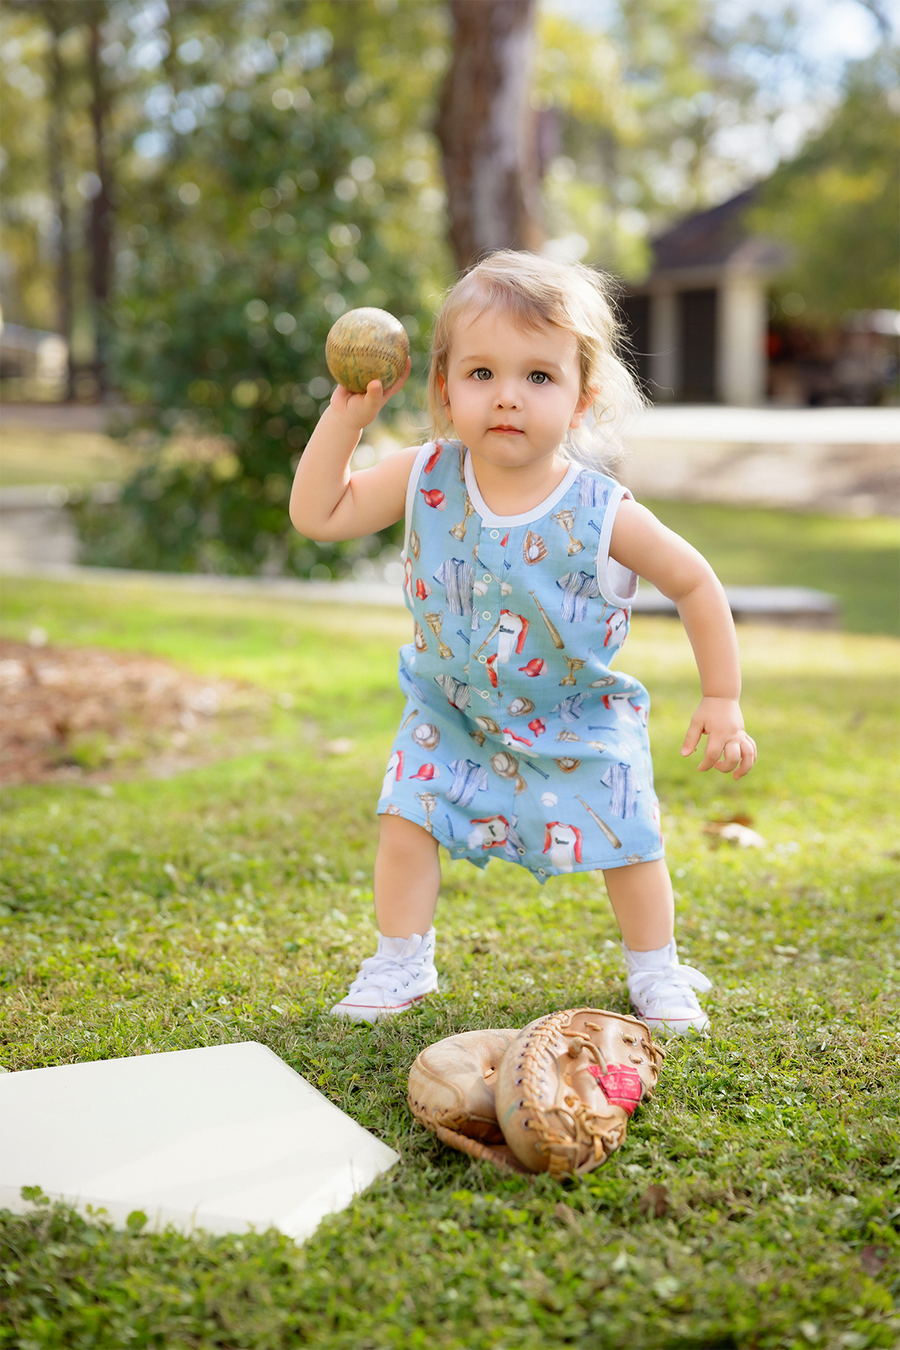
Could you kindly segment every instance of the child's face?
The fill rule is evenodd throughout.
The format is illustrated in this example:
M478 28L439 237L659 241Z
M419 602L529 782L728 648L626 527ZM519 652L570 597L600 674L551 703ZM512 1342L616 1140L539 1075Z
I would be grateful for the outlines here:
M444 403L457 435L474 456L497 466L516 468L551 459L570 428L578 426L594 395L581 393L580 349L575 335L554 326L523 330L503 311L487 311L480 315L462 313L454 330L449 351L446 379L441 381Z

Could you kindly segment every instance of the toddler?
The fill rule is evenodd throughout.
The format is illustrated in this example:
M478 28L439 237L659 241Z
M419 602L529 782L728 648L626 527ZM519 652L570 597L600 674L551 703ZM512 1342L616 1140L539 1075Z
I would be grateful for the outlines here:
M707 738L700 769L747 774L757 747L743 728L736 635L727 600L710 566L688 543L666 528L599 465L641 397L616 352L619 330L600 274L509 250L476 265L450 291L435 323L428 398L437 437L421 447L401 450L366 471L350 472L350 459L361 434L408 377L386 390L374 380L362 396L338 386L301 459L291 498L291 518L298 531L317 540L347 539L374 533L405 517L404 592L414 620L414 640L400 651L399 679L406 702L379 796L380 836L373 879L379 944L332 1013L368 1022L406 1010L438 987L433 920L440 883L439 846L482 867L495 856L526 867L539 881L564 873L601 870L622 937L630 1001L650 1027L667 1032L706 1031L710 1024L695 995L711 986L701 973L680 963L673 934L673 893L664 855L647 733L649 695L638 681L611 666L627 635L638 574L675 601L695 654L703 693L680 752L687 757Z

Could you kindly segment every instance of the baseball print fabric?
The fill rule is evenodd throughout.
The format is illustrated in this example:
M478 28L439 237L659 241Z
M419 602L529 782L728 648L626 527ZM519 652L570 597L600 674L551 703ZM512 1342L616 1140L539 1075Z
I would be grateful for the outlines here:
M378 812L400 815L430 831L453 855L483 866L495 855L526 867L540 881L557 874L623 866L664 856L647 730L649 696L639 681L610 667L627 635L637 578L609 558L609 542L618 505L628 491L608 476L573 464L550 497L527 514L500 517L482 500L466 448L450 440L422 446L411 473L407 495L404 594L414 620L414 641L400 649L400 683L407 702L387 766Z

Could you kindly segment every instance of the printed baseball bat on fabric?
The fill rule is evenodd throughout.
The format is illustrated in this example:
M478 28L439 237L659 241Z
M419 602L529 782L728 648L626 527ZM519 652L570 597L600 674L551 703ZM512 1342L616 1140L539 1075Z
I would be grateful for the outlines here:
M564 650L564 643L558 631L548 616L533 590L529 592L533 597L553 642L555 646L558 650Z
M494 626L480 646L473 655L477 657L487 644L500 630L502 620L498 619Z
M615 849L621 849L622 843L612 830L586 802L581 797L576 794L577 798L581 803Z

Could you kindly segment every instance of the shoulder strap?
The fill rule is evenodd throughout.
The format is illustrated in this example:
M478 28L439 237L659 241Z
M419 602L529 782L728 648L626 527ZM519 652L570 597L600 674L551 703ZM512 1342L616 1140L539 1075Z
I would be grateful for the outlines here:
M620 484L616 484L608 499L601 526L600 538L596 556L596 569L597 581L603 600L617 608L630 608L637 591L638 579L637 575L611 558L609 554L610 540L618 508L623 498L633 499L630 491Z

